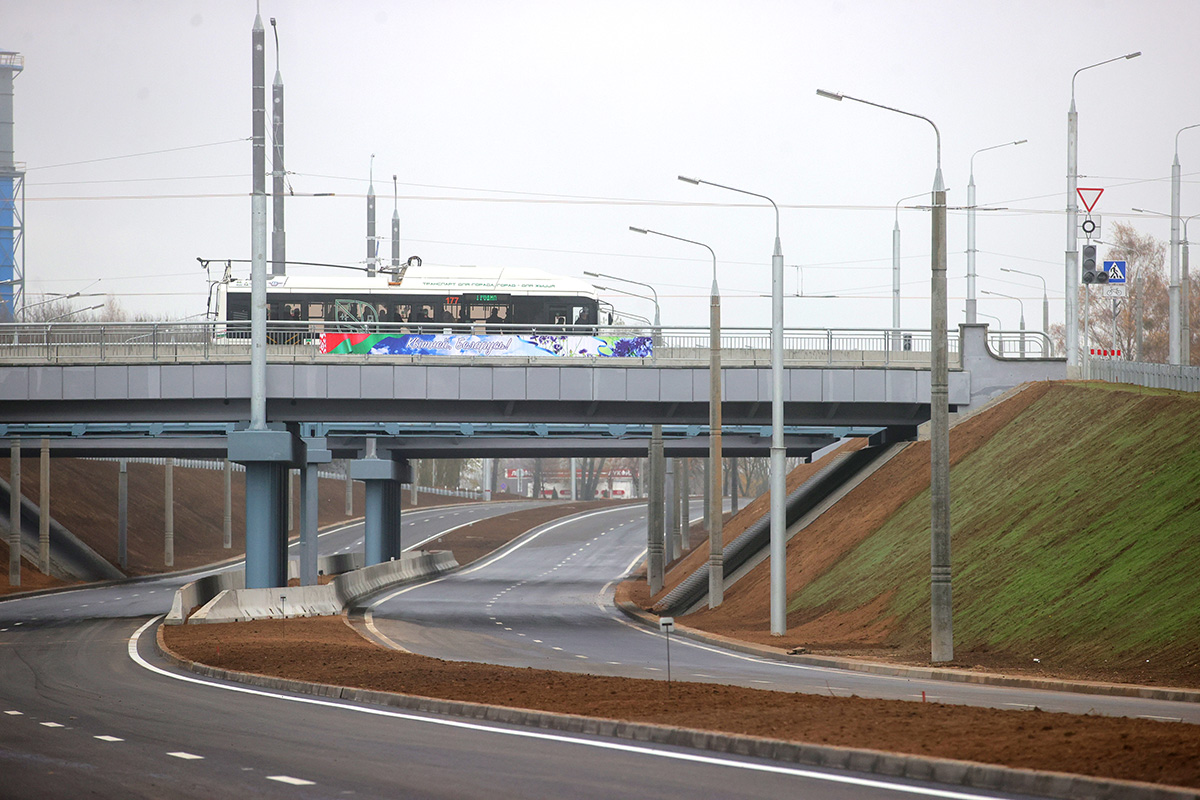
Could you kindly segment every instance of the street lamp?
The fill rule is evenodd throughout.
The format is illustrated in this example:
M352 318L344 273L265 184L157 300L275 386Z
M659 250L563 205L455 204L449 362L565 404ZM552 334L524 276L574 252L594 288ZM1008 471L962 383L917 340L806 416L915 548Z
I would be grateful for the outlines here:
M1023 300L1018 297L998 292L986 290L982 290L982 294L990 295L1015 300L1020 304L1020 321L1019 325L1020 335L1020 354L1022 358L1025 356L1025 322Z
M709 540L709 608L715 608L723 603L723 523L721 489L722 484L721 465L721 428L722 424L721 405L720 298L717 277L717 261L715 252L709 245L696 241L653 230L630 226L631 231L643 234L651 234L703 247L713 256L713 277L710 296L710 352L709 445L709 505L707 509Z
M775 202L765 195L685 176L678 176L679 180L696 185L706 185L760 198L770 202L775 211L776 231L772 261L772 319L771 342L772 402L772 438L770 450L770 612L771 635L781 636L786 632L786 520L785 516L786 468L786 452L783 439L783 290L784 276L783 257L779 232L779 210Z
M1184 365L1190 365L1190 308L1189 241L1187 231L1189 222L1200 214L1196 214L1182 219L1181 266L1180 288L1183 299L1180 305L1180 337L1179 354L1180 362ZM1134 212L1149 214L1157 216L1172 216L1160 212L1137 208L1132 208ZM1137 358L1141 358L1140 348ZM1139 289L1140 287L1140 269L1139 271ZM1174 215L1173 221L1179 217ZM1139 304L1141 298L1139 290Z
M1137 51L1080 68L1073 75L1071 83L1071 101L1067 117L1068 121L1067 220L1067 235L1065 259L1065 335L1068 368L1078 367L1080 363L1078 305L1079 277L1077 243L1078 225L1077 185L1078 173L1077 153L1078 143L1078 118L1075 102L1075 79L1083 71L1124 59L1130 59L1140 56L1141 52ZM1085 365L1090 364L1089 359L1084 361Z
M900 329L901 325L900 302L900 230L898 222L898 212L899 206L902 202L924 196L925 191L899 199L896 203L894 210L893 246L892 259L892 296L892 323L893 333L892 350L900 350Z
M842 94L817 89L817 95L839 101L846 99L923 120L933 127L936 139L936 167L933 189L931 280L931 409L931 660L935 662L951 661L953 656L951 570L950 555L949 404L948 381L946 211L945 187L941 167L941 138L937 126L927 117Z
M1175 134L1175 151L1171 174L1171 253L1169 295L1169 363L1175 365L1189 363L1183 352L1182 318L1184 313L1181 308L1189 304L1190 300L1185 294L1181 305L1180 294L1180 196L1181 170L1178 152L1179 135L1186 130L1200 127L1200 123L1184 126Z
M1034 277L1040 280L1043 286L1043 319L1042 332L1049 337L1049 309L1047 283L1043 277L1035 273L1005 267L1001 267L999 271ZM1050 353L1045 354L1050 356Z
M974 180L973 165L974 157L982 152L1025 143L1028 141L1024 139L983 148L974 152L970 159L970 173L968 186L967 209L967 278L966 323L971 324L976 323L976 249L975 245L976 237L976 185Z
M604 278L641 286L649 289L653 296L652 301L655 309L654 326L656 330L660 327L660 311L657 292L655 288L649 284L613 275L588 271L584 271L584 276ZM611 289L628 294L633 294L619 289ZM632 295L647 299L652 299L642 295Z

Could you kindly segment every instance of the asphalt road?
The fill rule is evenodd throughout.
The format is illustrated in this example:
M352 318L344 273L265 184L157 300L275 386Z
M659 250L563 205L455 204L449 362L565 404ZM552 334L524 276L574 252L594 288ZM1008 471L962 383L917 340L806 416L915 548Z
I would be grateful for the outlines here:
M635 677L666 679L666 635L631 622L611 604L614 582L640 563L645 546L645 508L637 505L584 513L550 525L481 563L432 581L381 594L371 605L370 620L378 634L414 652L441 658ZM755 688L903 700L922 700L1008 709L1037 707L1046 711L1173 719L1200 724L1200 704L1010 688L882 676L768 660L676 637L671 638L672 679L727 683ZM697 517L702 510L698 502L692 510Z
M625 795L641 798L950 798L954 800L1004 796L841 772L807 769L692 750L472 722L219 683L165 666L150 647L156 618L169 607L173 589L196 574L144 580L0 602L0 797L253 797L608 798ZM473 569L388 599L379 609L377 624L390 624L383 616L422 597L451 610L449 618L425 611L417 624L489 644L496 654L539 654L548 663L599 666L650 671L659 665L663 641L623 623L601 606L606 584L631 566L644 538L644 522L635 509L619 509L547 527ZM442 509L406 513L406 540L434 536L478 516L497 513L495 506L471 506L437 518ZM697 650L680 668L695 671L694 658L715 659L730 678L746 673L775 675L779 668ZM323 551L350 546L362 532L350 528L322 537ZM433 599L456 585L472 599ZM620 658L619 648L636 644L638 653Z

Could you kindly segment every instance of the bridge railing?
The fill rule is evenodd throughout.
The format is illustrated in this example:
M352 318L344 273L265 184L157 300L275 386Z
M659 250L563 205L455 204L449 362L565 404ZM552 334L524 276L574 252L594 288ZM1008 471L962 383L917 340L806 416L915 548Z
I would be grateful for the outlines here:
M185 321L171 322L8 323L0 325L0 364L37 364L249 362L250 356L250 322ZM421 336L432 340L458 336L529 340L549 348L565 337L606 337L618 339L649 339L654 343L649 356L594 358L594 364L650 363L672 365L707 365L710 330L706 327L594 327L570 325L503 326L434 324L269 321L267 328L268 360L279 363L359 363L382 358L396 363L419 362L451 357L432 355L378 355L367 352L323 352L322 335L379 335L387 337ZM785 361L791 365L832 366L929 367L930 337L928 329L787 329L784 333ZM722 360L726 366L766 366L770 360L770 330L765 328L728 327L721 331ZM1005 357L1045 357L1050 351L1048 338L1037 332L995 332L988 335L993 351ZM535 350L528 346L517 353L521 361L562 360L549 349ZM959 333L951 331L948 336L951 367L958 366ZM506 358L502 355L467 356L458 358Z

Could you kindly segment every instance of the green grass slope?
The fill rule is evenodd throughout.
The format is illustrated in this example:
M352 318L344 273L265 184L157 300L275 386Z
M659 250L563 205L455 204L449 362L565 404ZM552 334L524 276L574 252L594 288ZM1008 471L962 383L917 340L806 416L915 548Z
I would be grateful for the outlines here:
M1200 668L1200 396L1111 385L1059 383L953 469L951 478L954 629L957 660L970 662L972 654L1003 654L1084 669L1089 665L1129 668L1152 659L1178 677ZM892 645L929 640L929 493L926 489L831 568L790 597L790 609L853 610L895 589L878 620L886 620Z

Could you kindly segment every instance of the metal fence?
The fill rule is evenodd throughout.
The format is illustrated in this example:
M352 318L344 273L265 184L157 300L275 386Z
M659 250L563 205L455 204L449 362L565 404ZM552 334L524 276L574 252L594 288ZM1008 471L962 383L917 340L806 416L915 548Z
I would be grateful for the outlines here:
M251 350L248 322L204 322L0 324L0 364L249 363ZM540 360L540 356L452 356L321 353L321 334L355 332L398 336L406 334L519 336L584 335L651 338L654 345L649 357L586 357L595 364L651 363L669 365L707 365L710 333L707 327L674 327L668 328L551 326L415 325L400 323L351 324L272 321L267 326L267 356L273 363L358 363L373 360L407 363L433 360L495 358L525 361ZM928 329L789 329L784 331L784 359L790 366L870 366L927 368L930 360L930 334ZM737 327L721 330L722 359L725 366L766 366L770 360L770 329ZM1051 353L1049 340L1042 333L995 331L987 339L994 353L1006 358L1045 358ZM959 366L959 332L947 332L951 367ZM561 362L562 358L546 353L545 360Z
M1089 365L1091 378L1110 382L1138 385L1150 388L1160 388L1191 392L1200 391L1200 367L1127 361L1116 359L1091 359Z

